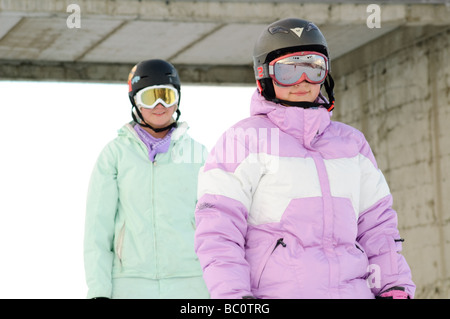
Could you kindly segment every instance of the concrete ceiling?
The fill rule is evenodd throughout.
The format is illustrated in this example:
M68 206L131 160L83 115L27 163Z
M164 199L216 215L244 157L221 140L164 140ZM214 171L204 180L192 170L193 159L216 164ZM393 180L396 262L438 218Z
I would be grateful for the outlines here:
M185 0L163 1L127 0L37 0L0 0L0 80L42 80L120 82L126 81L129 69L137 62L151 58L161 58L172 62L178 69L183 83L254 83L252 64L252 53L254 42L265 26L278 19L288 17L298 17L311 20L317 24L327 39L333 60L385 34L404 26L446 25L450 23L450 10L449 1L308 1L290 0L217 1ZM374 2L379 3L381 28L369 28L366 21L373 12L368 6ZM79 8L79 27L72 27L77 9ZM75 3L78 8L69 7Z

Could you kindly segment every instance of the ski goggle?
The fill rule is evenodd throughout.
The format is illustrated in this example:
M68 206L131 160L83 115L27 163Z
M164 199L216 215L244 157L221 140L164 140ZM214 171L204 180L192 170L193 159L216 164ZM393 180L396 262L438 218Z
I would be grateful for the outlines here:
M167 108L173 106L178 102L179 98L178 91L172 86L161 85L159 86L151 86L143 89L137 92L135 96L135 101L137 106L152 109L160 103Z
M328 60L326 56L317 52L303 51L282 56L274 60L269 63L269 75L276 83L282 86L292 86L298 84L303 81L302 77L304 73L307 81L314 84L320 84L324 82L328 73Z

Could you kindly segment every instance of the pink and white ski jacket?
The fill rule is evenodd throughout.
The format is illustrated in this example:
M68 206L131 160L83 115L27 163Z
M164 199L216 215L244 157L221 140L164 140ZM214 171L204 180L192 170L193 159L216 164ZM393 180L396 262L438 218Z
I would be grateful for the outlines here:
M212 298L241 298L245 296L260 298L373 298L381 292L396 286L403 287L410 297L414 296L415 288L408 265L401 253L401 240L397 227L397 214L392 208L392 197L388 186L362 133L352 127L330 120L330 114L325 108L309 109L282 106L266 100L256 91L252 98L250 117L241 121L226 131L211 152L204 168L200 171L196 220L195 248L203 269L204 278Z

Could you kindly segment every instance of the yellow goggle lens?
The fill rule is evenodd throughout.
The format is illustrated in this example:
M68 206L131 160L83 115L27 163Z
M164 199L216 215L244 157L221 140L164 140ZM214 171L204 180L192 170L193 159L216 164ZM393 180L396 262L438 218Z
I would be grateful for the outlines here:
M176 89L168 87L151 87L141 90L143 91L138 92L137 96L138 104L140 104L144 107L151 108L155 107L159 103L163 104L166 107L170 107L178 102L178 94Z

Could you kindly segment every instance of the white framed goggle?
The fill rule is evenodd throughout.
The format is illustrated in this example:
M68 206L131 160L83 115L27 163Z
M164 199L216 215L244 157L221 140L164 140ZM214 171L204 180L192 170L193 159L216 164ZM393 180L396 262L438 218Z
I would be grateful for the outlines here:
M160 104L167 108L171 107L178 103L179 98L178 91L174 87L166 85L161 85L157 86L151 86L140 90L136 93L135 98L136 106L151 109L155 107Z

